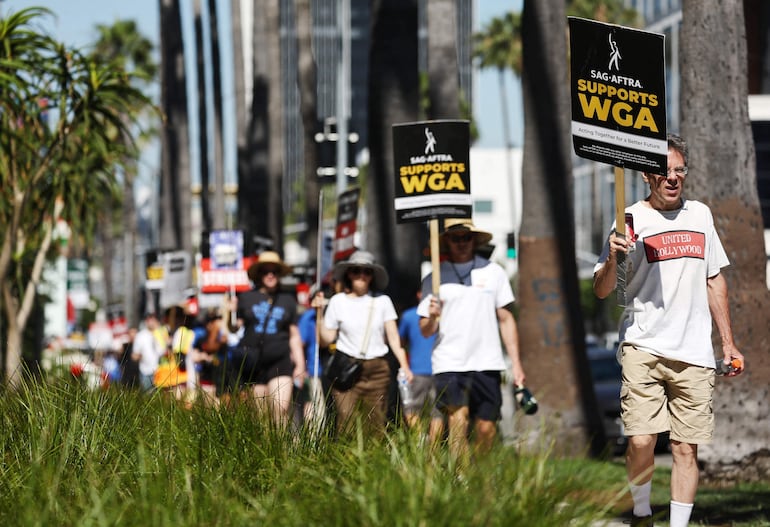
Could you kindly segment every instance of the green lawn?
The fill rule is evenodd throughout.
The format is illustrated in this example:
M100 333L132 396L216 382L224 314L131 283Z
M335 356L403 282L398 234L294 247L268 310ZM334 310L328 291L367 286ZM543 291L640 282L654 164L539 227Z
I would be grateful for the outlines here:
M400 429L379 440L360 435L334 441L329 436L314 437L307 429L292 433L277 430L244 404L218 410L199 406L187 408L162 396L145 397L122 390L90 391L70 382L55 382L0 394L0 444L3 456L0 468L0 525L157 526L215 525L328 526L431 526L460 525L591 526L603 518L615 518L629 511L630 499L624 491L624 469L618 462L577 459L555 459L548 452L524 454L503 445L461 470L442 447L431 453L415 436ZM769 526L770 485L701 490L694 514L694 525ZM668 505L668 471L660 469L655 477L653 500L659 509Z

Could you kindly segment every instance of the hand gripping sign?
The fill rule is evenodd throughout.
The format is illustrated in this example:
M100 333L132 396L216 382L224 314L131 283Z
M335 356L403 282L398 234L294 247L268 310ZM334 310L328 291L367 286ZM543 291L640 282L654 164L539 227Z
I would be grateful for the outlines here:
M433 292L437 295L439 279L438 218L470 218L472 214L469 153L470 143L469 122L465 120L438 120L393 124L393 146L395 173L395 207L397 223L403 223L430 220L431 256L433 271Z

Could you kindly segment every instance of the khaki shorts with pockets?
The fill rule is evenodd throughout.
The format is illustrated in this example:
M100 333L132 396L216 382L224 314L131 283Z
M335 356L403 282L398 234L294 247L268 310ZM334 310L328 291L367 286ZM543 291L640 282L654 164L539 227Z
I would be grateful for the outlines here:
M639 349L625 342L620 351L620 360L622 368L621 413L626 436L653 434L669 431L671 440L694 444L711 443L714 428L713 399L715 373L713 369L664 358Z

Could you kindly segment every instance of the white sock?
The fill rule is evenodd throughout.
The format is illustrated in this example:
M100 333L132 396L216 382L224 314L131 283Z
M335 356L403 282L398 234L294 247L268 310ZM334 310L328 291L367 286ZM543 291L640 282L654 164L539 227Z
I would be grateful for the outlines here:
M687 527L694 504L689 504L677 502L672 500L670 503L670 527Z
M632 483L629 483L631 495L634 502L633 515L639 517L650 516L652 513L650 504L651 486L651 480L641 485L636 485Z

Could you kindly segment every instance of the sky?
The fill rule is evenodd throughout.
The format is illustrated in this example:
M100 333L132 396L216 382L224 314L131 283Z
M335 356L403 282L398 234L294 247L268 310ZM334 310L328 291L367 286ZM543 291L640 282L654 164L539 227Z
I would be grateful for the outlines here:
M157 44L159 25L158 0L0 0L0 9L3 13L34 6L46 7L55 13L56 17L47 17L44 26L55 38L69 45L81 47L93 42L97 35L96 24L108 25L119 19L135 19L142 32ZM498 73L494 70L481 70L477 76L473 105L480 136L475 146L489 148L504 148L501 102ZM508 94L509 116L514 146L521 146L523 135L523 118L521 103L520 83L516 81L511 73L506 73L505 84ZM522 0L477 0L477 30L481 29L491 18L502 15L509 10L521 10ZM143 157L139 178L151 180L153 174L157 173L160 160L155 150L151 150ZM226 162L226 178L230 180L235 169L234 148L230 148L231 156ZM192 142L196 145L197 124L194 120L190 122ZM182 9L191 9L192 1L182 1ZM228 109L228 97L225 92L225 113ZM225 126L234 130L234 124L229 124L226 117ZM222 14L219 22L226 24L226 17ZM193 146L193 156L197 158L197 146ZM191 91L187 94L190 100L196 100ZM230 74L223 71L225 84ZM194 71L192 64L188 64L188 72ZM225 39L228 31L219 31ZM232 139L227 131L224 140ZM229 6L229 2L219 2L223 6ZM221 42L222 49L230 44ZM194 158L191 166L197 166Z

